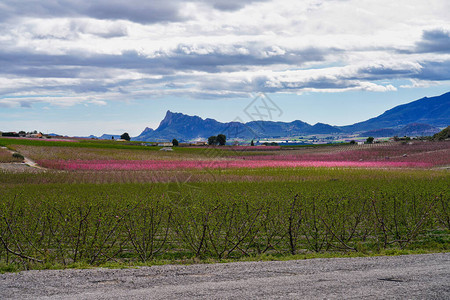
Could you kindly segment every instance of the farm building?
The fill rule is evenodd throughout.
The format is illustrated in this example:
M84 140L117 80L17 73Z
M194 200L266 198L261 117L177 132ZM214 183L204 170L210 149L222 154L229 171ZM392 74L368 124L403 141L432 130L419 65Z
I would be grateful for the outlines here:
M173 151L173 148L169 147L164 147L159 150L161 151Z
M161 143L158 143L158 146L163 147L172 147L173 145L173 143L171 142L165 142Z

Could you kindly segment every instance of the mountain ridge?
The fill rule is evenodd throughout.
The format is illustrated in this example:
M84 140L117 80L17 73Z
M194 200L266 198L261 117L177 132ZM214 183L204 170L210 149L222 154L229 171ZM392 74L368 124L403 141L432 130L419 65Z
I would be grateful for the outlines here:
M439 96L422 98L408 103L396 106L373 118L350 125L340 126L335 126L319 122L313 125L300 120L289 122L256 120L245 123L235 122L220 122L211 118L202 118L196 115L192 116L177 112L167 111L165 116L156 129L146 127L138 136L131 139L142 141L166 141L175 138L181 141L196 140L204 140L210 136L223 133L230 139L236 138L241 139L270 138L289 137L306 135L327 134L333 135L346 134L359 134L363 136L375 136L431 135L450 124L450 91ZM99 138L110 138L117 135L105 134Z
M397 128L413 123L418 123L431 125L437 127L446 127L450 121L450 91L439 96L431 97L426 97L404 104L396 106L386 111L382 114L378 116L365 121L341 127L344 131L349 132L365 131L384 128Z
M379 135L380 134L390 134L394 135L409 134L423 135L435 133L441 127L446 127L450 122L450 92L434 97L426 97L391 108L380 115L362 122L344 126L334 126L320 122L312 125L300 120L295 120L291 122L271 121L251 121L246 123L234 122L222 123L210 118L203 119L198 116L190 116L182 113L167 111L164 118L155 130L147 128L138 136L132 139L145 141L154 140L170 140L174 138L185 140L205 139L210 136L223 133L230 139L276 138L283 137L322 134L349 134L354 133Z

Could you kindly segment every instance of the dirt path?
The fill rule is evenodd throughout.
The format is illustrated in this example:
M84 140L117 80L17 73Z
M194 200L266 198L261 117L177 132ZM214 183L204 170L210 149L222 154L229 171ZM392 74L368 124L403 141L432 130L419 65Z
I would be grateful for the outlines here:
M0 299L7 299L450 299L450 253L383 257L317 259L277 262L250 262L219 264L207 264L186 266L178 265L170 265L120 270L104 269L31 271L14 274L0 274Z
M33 172L40 171L46 171L47 169L40 166L34 161L28 157L24 157L24 162L22 163L0 163L0 170L3 170L17 172L25 172L29 171ZM11 150L6 147L0 147L0 148L4 149L8 151L12 154L15 153L19 153Z

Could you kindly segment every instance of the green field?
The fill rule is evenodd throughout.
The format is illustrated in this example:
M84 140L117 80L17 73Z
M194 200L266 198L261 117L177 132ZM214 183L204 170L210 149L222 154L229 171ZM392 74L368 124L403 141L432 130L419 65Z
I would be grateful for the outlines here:
M27 269L54 268L107 265L123 266L167 263L299 258L308 257L438 252L450 250L450 175L447 170L427 169L298 168L244 168L240 169L141 171L51 171L34 173L0 172L0 268L4 271ZM123 155L122 151L148 151L139 145L134 149L111 148L105 143L108 156ZM85 155L98 154L98 145L93 148L86 147ZM8 147L40 147L40 145L21 144ZM199 149L186 149L187 154L194 152ZM33 148L34 155L41 154Z

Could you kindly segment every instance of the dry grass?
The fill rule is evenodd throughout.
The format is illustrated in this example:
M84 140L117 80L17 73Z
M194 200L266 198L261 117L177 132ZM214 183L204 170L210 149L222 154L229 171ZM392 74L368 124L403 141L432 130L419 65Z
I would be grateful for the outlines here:
M4 148L0 148L0 163L7 163L20 162L24 161L22 159L13 157L11 153L11 152Z
M188 153L184 153L181 155L175 152L170 153L159 151L155 151L120 149L85 148L65 147L50 147L40 146L14 145L15 149L27 157L29 157L34 160L116 160L159 160L184 159L195 159L197 155Z

